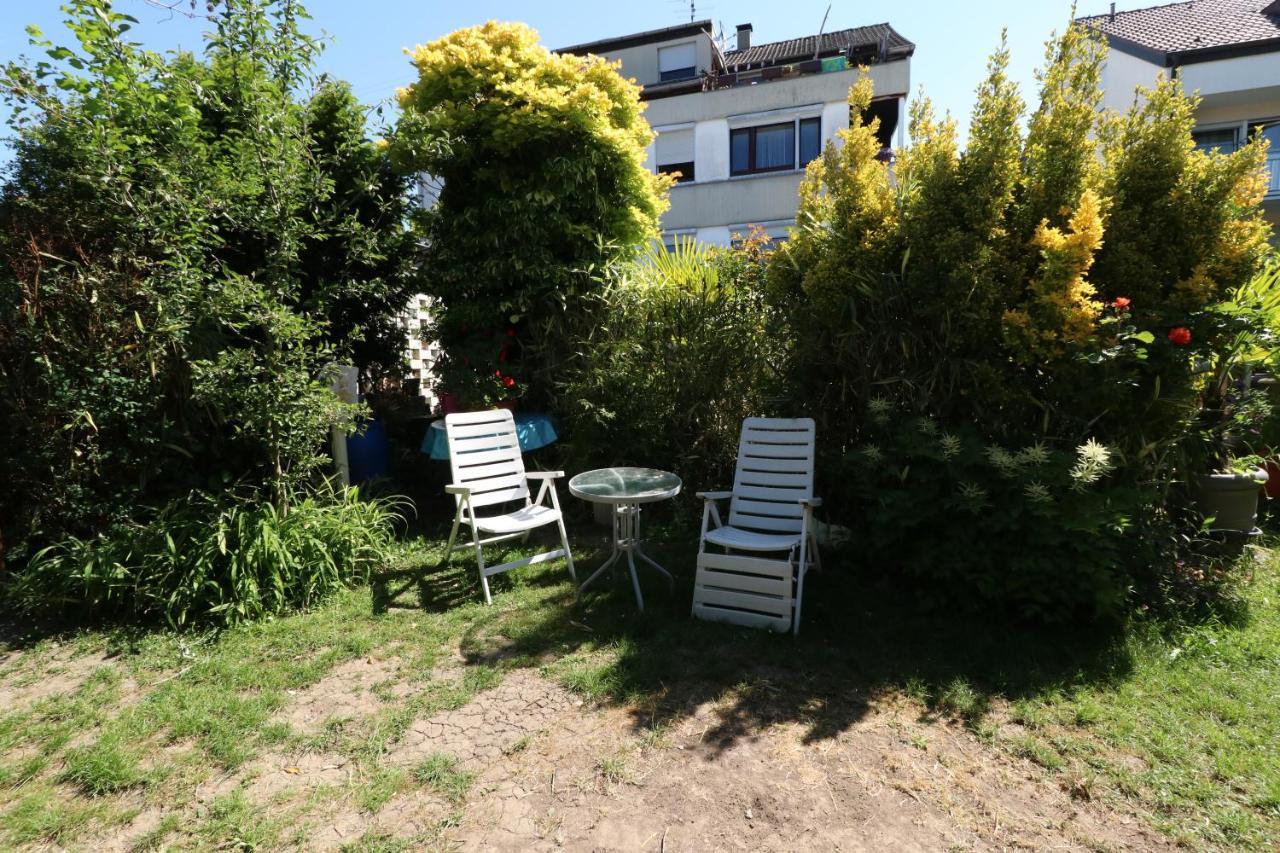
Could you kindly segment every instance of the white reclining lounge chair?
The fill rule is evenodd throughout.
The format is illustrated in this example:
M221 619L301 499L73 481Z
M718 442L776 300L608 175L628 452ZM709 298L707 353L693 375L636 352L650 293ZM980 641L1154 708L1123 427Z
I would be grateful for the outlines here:
M813 419L749 418L743 422L733 491L697 493L705 502L693 600L693 615L705 619L781 631L799 632L804 579L811 563L820 567L811 513L822 501L813 496L815 427ZM723 524L717 501L729 499L729 524Z
M445 490L456 497L456 513L442 565L447 565L453 550L474 548L486 603L492 604L488 578L511 569L565 557L572 581L576 584L574 565L553 480L564 476L564 472L529 472L525 470L512 414L509 410L448 414L444 420L453 481ZM549 524L557 524L562 548L486 568L482 549L484 545L527 536L531 530ZM523 506L513 511L485 516L477 515L477 510L523 500ZM454 544L464 516L471 529L471 541ZM529 485L534 479L540 482L536 500L532 499ZM481 532L491 535L481 539Z

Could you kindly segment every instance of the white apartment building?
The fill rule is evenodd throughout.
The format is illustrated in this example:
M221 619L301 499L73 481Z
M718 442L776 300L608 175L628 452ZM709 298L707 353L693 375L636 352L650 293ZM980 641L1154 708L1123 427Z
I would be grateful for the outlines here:
M1184 2L1128 11L1112 11L1106 14L1080 18L1080 22L1105 34L1111 49L1103 74L1104 106L1125 111L1133 102L1137 85L1150 86L1158 77L1179 79L1187 92L1198 92L1202 100L1197 111L1194 138L1202 149L1234 150L1258 134L1271 140L1268 161L1270 180L1264 209L1274 228L1280 233L1280 0L1191 0Z
M726 245L755 225L780 238L794 222L798 203L797 192L805 165L820 153L824 144L849 123L848 93L863 66L869 66L875 97L868 112L881 120L879 135L887 156L904 142L913 45L885 23L754 45L752 24L738 25L734 50L722 50L713 37L709 20L561 48L562 53L599 55L622 63L622 73L642 85L648 121L658 135L649 152L650 169L679 176L671 192L671 207L662 220L664 242L685 234L711 244Z

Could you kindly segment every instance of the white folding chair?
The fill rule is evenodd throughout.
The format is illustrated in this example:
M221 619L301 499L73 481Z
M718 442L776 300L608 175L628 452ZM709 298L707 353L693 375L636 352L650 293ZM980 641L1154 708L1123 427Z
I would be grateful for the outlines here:
M705 501L692 610L698 618L799 633L804 578L811 564L820 568L813 523L813 510L822 500L813 496L816 423L811 419L748 418L743 422L733 490L697 493ZM729 524L723 524L717 501L729 499Z
M442 565L446 566L453 551L474 547L486 604L492 604L488 578L508 570L565 557L572 581L576 584L574 565L553 480L564 476L564 472L525 471L512 414L509 410L448 414L444 420L453 481L445 491L455 496L457 510ZM482 546L516 538L526 538L531 530L549 524L557 524L562 548L486 568ZM523 506L511 512L481 516L477 510L523 500ZM471 532L471 541L455 544L460 526L465 517ZM536 499L532 499L529 483L534 480L541 481ZM480 538L481 533L490 534L487 538Z

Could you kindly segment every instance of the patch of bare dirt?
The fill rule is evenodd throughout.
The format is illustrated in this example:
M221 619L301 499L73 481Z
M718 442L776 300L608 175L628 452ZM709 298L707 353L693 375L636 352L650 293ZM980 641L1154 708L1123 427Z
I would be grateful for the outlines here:
M196 788L196 801L204 805L242 786L249 801L258 805L289 800L310 788L344 785L351 780L350 760L343 756L320 752L306 752L298 754L269 753L254 760L233 772L220 775L207 780Z
M480 770L497 761L566 712L582 704L561 687L531 670L517 670L512 672L496 687L478 695L462 707L414 722L401 740L388 755L388 761L394 765L412 766L434 753L444 753L454 756L469 770Z
M195 790L200 805L241 786L252 803L277 813L320 789L328 790L305 815L302 846L309 850L337 849L371 833L468 849L523 851L704 850L995 850L999 849L1148 850L1173 849L1122 804L1096 799L1069 778L985 745L960 725L921 718L919 707L902 700L871 701L851 724L820 738L804 720L773 723L733 695L695 706L667 728L639 729L634 708L592 708L534 670L516 670L460 708L417 719L383 759L385 765L409 771L434 752L452 755L476 780L460 809L434 790L414 785L371 814L353 795L361 783L349 758L330 753L267 754L231 774L207 780ZM371 689L395 676L388 663L347 663L305 692L284 712L291 723L307 729L335 716L365 717L377 711ZM146 809L119 836L137 839L160 820Z
M105 666L116 666L115 662L104 653L77 654L71 647L60 647L47 654L28 651L10 652L0 663L5 674L0 678L0 707L9 711L26 710L42 700L61 695L69 695L79 690L95 671ZM136 686L127 677L121 689L126 700L137 693Z
M389 688L394 696L402 686L397 679L398 666L396 662L362 657L337 665L317 682L302 690L292 692L292 699L276 718L302 732L313 733L320 731L328 720L357 720L373 715L384 705L375 690L381 686Z
M138 849L138 843L159 828L165 816L164 810L156 806L145 806L127 823L115 829L109 836L93 840L83 845L83 849L89 849L102 853L132 853Z
M468 849L529 850L904 850L1040 848L1079 849L1161 849L1171 847L1134 816L1073 797L1060 780L1034 765L988 748L959 726L919 720L916 708L878 707L836 737L806 743L804 726L792 723L765 727L728 744L708 742L733 708L707 704L660 736L643 741L636 736L631 713L620 709L586 710L562 705L552 719L538 718L545 733L520 751L487 758L462 824L449 838Z

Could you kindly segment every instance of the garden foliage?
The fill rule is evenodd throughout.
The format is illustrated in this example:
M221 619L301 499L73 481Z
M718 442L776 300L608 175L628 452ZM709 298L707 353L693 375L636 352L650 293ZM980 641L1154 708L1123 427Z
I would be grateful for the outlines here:
M1099 111L1103 45L1074 27L1051 43L1039 79L1041 99L1022 132L1023 101L1006 71L1010 53L1003 46L993 55L972 115L967 147L960 149L954 120L937 118L925 97L913 104L910 148L900 153L893 171L876 159L875 125L858 120L872 93L866 78L851 92L851 127L807 169L795 232L770 264L770 295L788 319L794 348L787 377L795 409L819 418L834 517L858 520L854 534L879 546L864 553L875 566L902 567L950 594L967 593L1044 619L1117 611L1169 541L1184 541L1189 532L1172 521L1179 496L1169 488L1203 470L1202 412L1220 406L1242 334L1258 342L1268 319L1234 301L1263 261L1268 233L1260 212L1264 143L1253 143L1230 155L1197 151L1191 140L1195 99L1167 80L1142 91L1128 114ZM1079 488L1062 474L1077 447L1098 447L1116 469L1104 481ZM945 457L934 435L922 435L911 424L932 424L965 448ZM1035 446L1047 453L1044 471L1002 463Z
M402 333L394 321L410 290L404 188L381 149L365 137L364 111L343 84L312 79L311 67L320 45L298 29L305 13L293 0L227 0L214 6L204 55L152 53L127 40L131 20L103 0L75 0L67 6L74 47L57 46L33 28L30 36L47 58L5 65L0 83L14 112L14 153L0 195L0 459L8 486L0 496L0 528L15 568L34 551L64 538L87 543L105 531L128 532L120 543L103 543L104 553L123 547L138 561L152 558L137 549L166 542L163 526L196 524L177 505L220 506L224 492L243 495L245 513L288 512L291 501L328 461L323 451L331 427L349 425L355 412L329 391L328 365L355 356L369 373L399 368ZM196 594L245 611L309 596L300 590L272 593L205 575L192 554L187 584L224 584ZM141 600L125 607L147 612L155 607ZM166 571L181 572L181 549ZM151 596L140 577L137 596ZM110 597L130 587L120 579Z
M7 592L8 604L22 612L124 617L130 620L163 619L176 628L193 624L233 624L312 605L334 591L368 580L371 572L391 559L394 523L399 519L394 505L386 500L363 500L355 487L341 492L326 488L293 494L285 510L253 493L213 495L199 492L85 538L71 537L37 553Z
M568 435L568 466L576 471L607 464L653 466L679 472L692 489L725 487L731 480L741 422L746 417L773 412L782 391L779 373L787 352L780 319L764 297L763 281L767 248L763 239L755 236L737 250L721 250L681 240L670 251L658 243L600 295L593 312L600 320L581 337L560 390L561 412L571 429Z
M555 370L591 295L656 232L658 217L665 207L668 179L645 168L646 148L654 136L643 118L638 85L624 79L605 59L550 53L525 24L490 23L460 30L410 52L418 80L398 93L403 112L394 136L392 151L403 168L428 174L441 185L437 203L418 217L418 230L425 241L424 290L440 299L437 333L446 353L446 390L480 405L510 394L511 386L492 381L515 376L515 355L522 361L520 380L529 381L544 398L551 390ZM509 361L496 368L497 340L511 325L520 333Z

